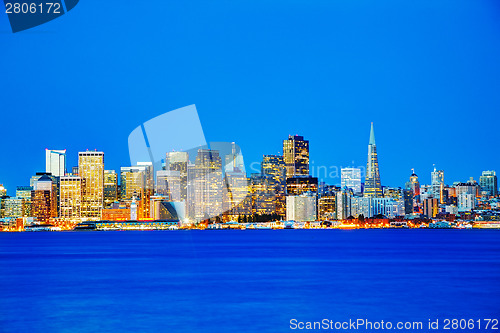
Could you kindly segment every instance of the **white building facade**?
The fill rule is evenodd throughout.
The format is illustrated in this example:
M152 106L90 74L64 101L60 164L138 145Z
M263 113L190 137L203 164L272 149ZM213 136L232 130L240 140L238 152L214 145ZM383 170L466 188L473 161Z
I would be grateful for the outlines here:
M303 194L296 196L287 196L286 201L286 216L287 220L291 221L302 222L308 222L315 221L317 215L316 200L316 196L312 194Z

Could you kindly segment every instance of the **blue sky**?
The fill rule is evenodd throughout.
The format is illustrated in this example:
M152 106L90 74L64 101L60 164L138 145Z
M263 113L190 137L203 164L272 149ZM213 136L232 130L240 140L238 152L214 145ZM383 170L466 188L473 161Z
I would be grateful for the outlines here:
M5 13L0 13L0 54L2 152L0 159L0 180L14 196L15 185L28 185L31 175L44 169L44 149L68 149L68 168L77 164L77 152L88 148L105 151L106 170L129 164L127 141L128 134L141 123L167 111L195 103L208 141L234 141L240 145L247 163L261 160L262 155L282 152L282 141L290 134L299 134L310 140L311 158L317 166L365 165L371 121L375 123L382 183L389 186L403 186L413 167L423 182L429 182L433 163L445 171L446 183L479 177L481 170L495 169L500 172L497 128L500 118L500 3L496 0L404 1L265 0L191 1L101 1L83 0L69 13L51 22L28 31L12 34Z

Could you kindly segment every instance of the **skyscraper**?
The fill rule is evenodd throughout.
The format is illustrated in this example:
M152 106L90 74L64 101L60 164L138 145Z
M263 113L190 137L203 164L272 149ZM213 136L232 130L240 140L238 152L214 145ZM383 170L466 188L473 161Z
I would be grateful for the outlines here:
M250 181L251 203L252 214L262 215L265 214L271 214L276 213L276 206L277 204L275 191L273 187L274 181L270 176L257 173L251 174Z
M104 200L106 207L117 200L118 191L117 193L118 187L118 180L117 173L113 170L105 170L104 173Z
M34 188L31 194L31 202L32 206L31 208L32 216L37 218L38 221L46 223L49 219L57 216L57 197L55 185L52 179L47 175L45 174L40 177L34 182Z
M361 187L361 169L357 168L342 168L341 171L341 187L343 190L346 186L349 189L353 190L354 193L360 193L362 192Z
M244 162L243 161L243 157L239 149L233 141L231 144L231 153L226 155L225 158L225 171L228 172L245 172Z
M466 183L460 183L456 185L456 192L458 204L458 211L470 211L476 207L476 195L478 190L478 186L474 181L470 181Z
M284 160L286 168L286 177L289 178L299 176L305 176L309 175L309 141L304 140L303 136L294 135L294 136L290 135L288 139L283 141L283 146Z
M481 188L481 191L488 196L497 196L498 192L498 188L496 172L494 171L483 171L481 176L479 180L479 184Z
M196 157L194 166L188 166L188 214L191 219L198 221L202 221L220 215L223 211L223 190L222 167L222 160L217 150L205 149L199 149Z
M374 199L366 197L356 196L352 196L351 199L351 216L358 218L362 215L365 218L369 218L373 216L374 215L373 213Z
M157 171L156 182L156 194L160 196L164 196L168 198L169 201L181 201L181 180L180 171L162 170Z
M412 169L412 173L410 177L408 182L405 185L405 189L413 192L413 196L416 197L420 195L420 185L419 180L417 175L415 174L414 169Z
M382 198L372 198L371 200L372 210L373 216L379 215L383 215L387 218L395 218L396 216L400 216L404 215L404 200L397 200L393 198L389 197Z
M375 139L373 123L371 123L371 127L370 138L368 148L368 157L364 190L364 196L366 197L379 198L383 196L379 170L378 159Z
M414 196L412 191L407 189L404 189L403 192L403 196L404 204L405 214L413 214L414 212Z
M121 179L121 198L125 200L131 200L134 196L139 197L144 191L146 187L145 182L146 166L133 166L131 167L121 167L120 177Z
M318 218L321 220L334 220L336 217L336 196L332 195L333 196L324 196L318 199Z
M150 162L138 162L136 166L128 167L122 167L120 176L121 180L121 198L125 200L130 200L134 198L136 199L138 219L150 218L150 198L154 193L154 185L153 164Z
M274 187L277 194L285 192L286 176L286 171L283 156L277 155L263 155L263 161L261 165L261 173L270 177L274 183Z
M346 219L351 216L351 206L352 194L351 190L348 190L344 189L339 192L337 192L336 197L336 203L337 207L336 211L337 219L342 220Z
M228 171L226 170L224 178L224 205L223 203L224 217L225 221L235 221L241 216L250 215L251 211L251 196L248 195L251 188L246 174L237 168L235 171Z
M140 167L144 167L145 169L145 188L148 195L152 195L154 191L154 167L152 162L139 162L136 164Z
M27 217L31 216L31 192L34 188L30 186L18 186L16 192L16 197L23 199L23 217Z
M101 218L101 215L104 203L104 153L95 151L88 151L84 152L79 152L79 167L78 174L81 178L83 183L83 192L81 210L81 216L83 217L97 219Z
M77 176L65 176L60 178L60 189L59 212L59 217L65 219L72 219L81 217L82 191L82 181L81 177Z
M441 194L444 188L444 171L442 170L436 170L436 168L434 165L434 169L432 173L431 171L431 188L432 186L431 192L434 198L438 199L439 201L441 198Z
M187 152L166 152L165 169L168 171L178 171L180 174L180 190L181 200L187 200L187 185L188 173L187 168L189 161L189 156Z
M318 191L318 177L297 177L287 178L286 183L286 193L289 195L300 195L307 192L312 192L316 194Z
M52 150L46 149L46 172L51 174L56 177L61 177L65 175L66 171L66 150Z
M438 199L434 198L428 198L424 200L423 201L423 212L424 216L431 218L432 218L436 217L439 211L439 204Z
M145 169L145 188L141 196L139 204L139 209L138 213L140 219L147 218L151 218L150 205L150 199L154 194L154 189L155 185L154 180L154 167L152 162L137 162L137 166L143 166Z
M420 195L420 185L419 180L417 175L412 168L412 173L410 177L408 182L406 182L405 187L405 210L407 214L419 211Z
M18 218L23 217L23 207L24 201L22 198L16 197L10 197L2 199L4 208L3 206L4 211L3 216L4 217Z
M290 221L305 222L315 221L317 217L317 211L316 196L309 193L305 194L293 196L287 196L286 201L286 219Z
M261 166L261 174L270 178L271 182L271 186L273 187L275 198L275 205L276 213L283 217L286 215L286 170L284 161L284 157L280 155L264 155L263 160Z

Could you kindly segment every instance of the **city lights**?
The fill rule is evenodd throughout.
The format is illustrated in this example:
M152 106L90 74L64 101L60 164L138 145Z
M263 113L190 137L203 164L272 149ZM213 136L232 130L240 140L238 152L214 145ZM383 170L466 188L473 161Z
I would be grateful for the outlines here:
M117 230L157 230L192 229L324 229L387 228L498 228L500 217L497 178L495 171L483 171L478 184L474 179L449 185L445 184L445 171L435 169L431 172L431 185L421 184L414 170L403 188L382 186L373 123L369 138L366 174L362 183L362 168L341 168L341 186L329 185L310 175L309 158L309 141L298 135L290 136L282 142L284 155L263 155L260 172L247 174L242 156L235 144L231 144L229 153L204 147L186 152L165 152L165 161L160 170L155 170L154 163L138 161L136 165L121 167L119 176L115 170L104 170L104 152L88 151L78 153L78 166L72 168L72 172L66 172L66 150L46 150L46 170L31 177L30 186L19 186L14 197L8 196L5 188L0 184L0 214L2 231Z

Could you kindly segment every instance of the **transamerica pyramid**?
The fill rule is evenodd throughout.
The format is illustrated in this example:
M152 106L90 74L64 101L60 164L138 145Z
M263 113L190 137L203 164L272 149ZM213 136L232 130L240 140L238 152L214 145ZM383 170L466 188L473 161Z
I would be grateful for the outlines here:
M372 122L369 142L368 149L368 159L367 163L365 183L364 188L364 197L369 197L376 198L383 197L382 187L381 185L379 169L375 138L374 131L373 122Z

